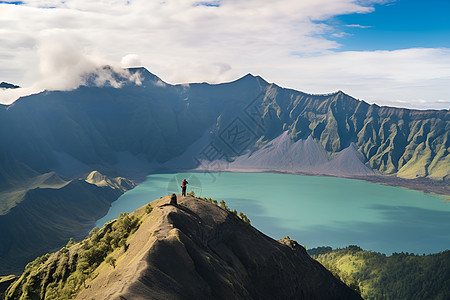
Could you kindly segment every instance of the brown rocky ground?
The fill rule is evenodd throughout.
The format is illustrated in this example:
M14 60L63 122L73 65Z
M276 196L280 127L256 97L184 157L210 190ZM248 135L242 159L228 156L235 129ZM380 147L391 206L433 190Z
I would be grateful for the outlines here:
M189 196L179 200L179 206L168 205L170 198L164 197L152 202L153 212L143 217L143 222L136 233L129 240L129 247L125 252L120 249L113 253L116 259L116 267L104 263L100 265L86 289L82 290L76 299L361 299L356 293L335 278L323 267L309 256L303 247L288 238L278 241L273 240L242 221L235 215L213 204ZM133 213L141 216L144 212L145 206Z

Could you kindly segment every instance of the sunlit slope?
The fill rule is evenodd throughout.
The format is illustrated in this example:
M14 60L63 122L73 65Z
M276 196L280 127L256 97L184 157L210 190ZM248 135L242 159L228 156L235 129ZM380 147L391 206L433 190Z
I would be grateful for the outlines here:
M66 246L58 252L42 257L29 264L20 278L8 290L6 299L21 299L36 297L43 299L229 299L361 299L358 295L335 278L319 264L308 256L304 248L288 238L276 241L264 235L232 213L212 204L193 197L183 198L178 206L168 205L169 196L151 202L152 210L145 206L130 215L121 215L119 219L106 224L102 229L93 232L81 243Z

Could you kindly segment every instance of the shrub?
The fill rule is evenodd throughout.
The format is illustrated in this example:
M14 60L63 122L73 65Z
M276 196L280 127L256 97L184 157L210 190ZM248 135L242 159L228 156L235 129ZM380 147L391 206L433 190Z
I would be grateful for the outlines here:
M153 208L150 203L148 203L145 210L147 214L151 213L153 209Z
M66 246L68 248L69 248L75 244L76 243L73 238L70 238ZM98 227L96 227L95 227L91 232L96 228L97 228L98 231Z
M236 209L230 210L230 208L229 208L224 200L221 200L218 204L217 200L216 200L209 198L205 198L199 197L200 200L211 203L217 205L223 209L230 212L238 217L245 223L249 225L251 224L250 220L243 212L239 212L239 214Z
M223 209L228 210L226 211L230 211L230 210L225 201L223 200L221 200L219 204L219 206Z
M251 224L250 219L242 212L239 213L239 218L244 222L249 225Z
M110 256L111 257L106 258L105 262L111 265L115 270L116 263L116 259Z

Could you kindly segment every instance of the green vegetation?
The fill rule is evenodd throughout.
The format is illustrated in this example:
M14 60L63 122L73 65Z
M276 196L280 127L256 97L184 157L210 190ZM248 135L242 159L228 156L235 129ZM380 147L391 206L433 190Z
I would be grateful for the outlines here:
M217 205L218 205L218 201L214 199L208 198L197 197L199 198L197 199L203 200L203 201Z
M111 257L107 257L105 261L105 262L109 264L115 268L116 264L116 261L118 261L114 258L110 256Z
M227 206L224 200L221 200L219 204L220 207L225 210L230 211L229 207Z
M391 256L371 251L365 251L357 246L350 246L344 249L333 250L329 247L321 247L309 250L309 254L323 265L346 284L360 293L364 299L447 299L450 294L450 251L445 251L441 253L423 256L406 253L395 253Z
M245 223L249 225L251 224L251 222L249 218L242 212L239 212L239 213L234 209L232 210L229 208L224 200L220 200L220 202L219 202L216 200L210 198L206 198L198 197L198 199L199 199L206 202L214 204L229 212L230 212L236 216L240 219Z
M19 277L15 275L9 275L7 276L0 276L0 299L4 299L4 294L9 285L13 282Z
M246 223L250 225L251 221L250 220L243 212L239 212L239 216L238 214L239 218L240 218Z
M151 205L149 202L146 206L145 210L147 214L151 213L153 209L152 205Z
M20 278L9 287L6 293L6 299L73 299L82 288L86 288L86 284L93 278L95 269L103 262L109 264L115 268L116 264L116 259L111 255L116 249L126 251L127 247L127 238L137 230L140 224L140 218L125 213L121 213L119 218L106 224L102 229L96 227L92 230L87 238L81 242L75 244L73 240L70 240L67 245L57 252L52 254L47 254L38 258L26 266L24 271Z

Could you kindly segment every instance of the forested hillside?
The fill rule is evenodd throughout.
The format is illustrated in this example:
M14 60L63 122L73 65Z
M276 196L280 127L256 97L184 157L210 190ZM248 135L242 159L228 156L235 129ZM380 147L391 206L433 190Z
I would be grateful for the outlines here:
M329 247L310 249L308 253L349 286L359 291L364 299L403 299L407 300L416 299L449 299L450 293L450 251L429 255L418 255L406 253L395 253L390 256L375 252L363 250L356 246L350 246L344 249L333 250Z

